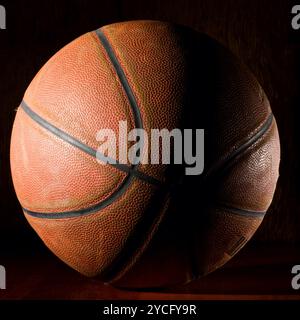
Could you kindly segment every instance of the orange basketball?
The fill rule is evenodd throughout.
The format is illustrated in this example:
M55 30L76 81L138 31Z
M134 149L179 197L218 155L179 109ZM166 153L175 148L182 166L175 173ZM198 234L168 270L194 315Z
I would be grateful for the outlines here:
M242 63L218 43L206 36L184 27L156 21L136 21L112 24L81 36L54 55L38 73L28 88L16 115L11 142L11 169L15 189L27 220L48 247L61 259L73 268L88 276L99 276L106 281L114 281L121 278L135 265L160 231L162 220L171 221L164 236L166 239L172 225L179 232L173 248L181 242L182 248L175 251L182 256L180 275L168 280L168 284L183 281L210 272L223 264L238 251L255 232L271 202L278 177L279 155L279 139L275 120L264 92L253 76ZM127 121L129 129L140 128L149 133L151 129L200 128L205 132L205 170L200 176L185 176L181 165L142 164L118 163L103 165L96 160L96 153L99 143L96 138L99 129L108 128L118 133L120 121ZM172 220L173 215L180 218L176 224Z

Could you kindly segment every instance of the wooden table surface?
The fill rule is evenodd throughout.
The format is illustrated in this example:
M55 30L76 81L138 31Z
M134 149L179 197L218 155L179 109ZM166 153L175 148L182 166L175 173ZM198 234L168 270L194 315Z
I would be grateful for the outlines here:
M163 300L167 299L178 300L184 299L199 300L222 299L226 300L237 299L265 300L274 299L300 299L300 290L294 290L291 286L292 275L291 270L293 265L300 264L300 247L273 245L267 245L261 246L248 245L224 267L213 273L203 278L186 285L178 286L174 288L160 290L159 292L143 292L120 290L104 284L99 280L84 277L67 266L49 252L40 253L36 255L23 252L23 254L16 256L12 252L2 259L2 264L6 266L7 278L7 290L0 290L0 299L120 299L148 299Z

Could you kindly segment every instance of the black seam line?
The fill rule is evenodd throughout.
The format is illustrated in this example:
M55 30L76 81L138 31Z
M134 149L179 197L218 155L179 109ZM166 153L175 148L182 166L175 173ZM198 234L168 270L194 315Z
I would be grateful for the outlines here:
M228 156L224 162L228 162L239 154L246 150L249 147L262 137L268 130L270 128L274 117L272 113L268 116L268 117L264 124L261 127L252 137L239 147L235 150Z
M135 127L139 129L142 129L143 127L141 114L134 94L129 84L126 76L108 40L104 34L100 29L99 29L95 31L95 32L103 46L113 66L120 81L128 99L134 116ZM138 164L137 164L132 167L134 168L138 166ZM141 148L142 149L143 145Z
M61 212L37 212L29 210L23 207L22 208L26 214L37 218L50 219L59 219L72 218L81 216L91 214L100 210L108 206L120 197L127 189L131 183L133 176L128 174L122 183L114 193L104 200L93 206L77 210Z
M274 117L272 113L268 116L268 117L264 124L261 127L252 137L239 147L235 150L226 158L225 162L227 162L241 153L257 141L261 137L266 133L271 126L272 122Z
M103 155L97 155L97 151L83 143L67 133L55 126L50 123L35 112L27 105L25 101L21 101L21 106L22 108L28 116L42 127L64 141L77 148L89 155L97 159L105 158L109 159ZM108 164L123 172L134 175L141 180L151 184L158 185L162 185L163 183L155 178L136 170L133 170L133 168L126 165L127 164L122 164L115 160L112 160L117 163L112 163L110 158Z
M233 214L242 216L253 217L262 218L265 216L266 212L267 211L255 211L238 208L226 205L227 204L218 203L217 206L218 209L222 209L226 210L229 214Z
M53 212L36 212L23 208L26 213L34 217L53 219L59 219L75 217L84 215L92 213L100 210L104 208L109 205L123 194L127 189L134 177L138 178L143 181L155 185L162 185L162 182L137 170L133 170L129 167L123 164L117 164L109 164L120 170L128 173L128 174L116 191L106 199L93 206L78 210L61 212L51 213ZM22 100L21 107L28 116L42 127L64 141L90 155L97 158L97 154L95 150L84 144L79 141L65 132L49 123L48 121L40 117L39 115L29 108L27 104Z
M243 144L236 149L225 158L217 167L213 169L210 174L206 174L208 176L211 174L214 175L228 164L232 160L237 156L241 154L251 146L257 141L268 131L272 124L274 117L272 113L271 113L258 131L252 136Z
M114 160L117 163L108 163L112 166L128 174L122 183L112 195L94 206L74 211L50 213L46 213L36 212L23 208L24 211L31 216L51 219L67 218L79 216L95 212L102 209L110 204L123 194L128 187L134 176L145 182L156 185L162 185L162 182L137 170L138 163L130 167L126 165L121 164ZM107 53L126 94L133 112L135 124L135 128L143 128L141 115L135 97L124 73L108 41L100 29L95 32ZM71 145L90 155L95 158L97 158L97 152L93 149L83 143L65 132L51 124L29 108L25 101L22 101L21 106L26 113L35 121L44 128Z

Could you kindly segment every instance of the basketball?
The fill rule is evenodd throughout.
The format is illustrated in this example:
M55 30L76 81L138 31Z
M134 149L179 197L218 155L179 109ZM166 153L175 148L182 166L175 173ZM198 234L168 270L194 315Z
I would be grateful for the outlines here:
M125 277L134 278L134 272L144 261L149 269L158 274L157 278L139 283L134 286L160 286L186 282L213 271L223 265L241 249L253 235L261 223L271 203L277 182L280 156L279 138L275 119L264 91L254 76L242 62L214 39L185 27L158 21L133 21L109 25L83 35L64 47L45 64L30 84L16 113L11 140L11 169L15 190L25 216L31 226L50 250L72 268L89 277L98 277L107 282L114 283ZM120 122L127 122L127 131L138 129L151 136L152 130L203 130L204 169L194 174L187 174L186 168L196 167L196 163L150 163L151 142L140 144L141 150L133 155L134 161L120 159L134 144L134 139L117 143L115 152L108 156L114 160L107 164L99 155L99 130L105 130L122 138ZM181 149L187 151L188 143L184 134ZM192 150L199 150L197 142ZM172 267L174 260L178 266Z

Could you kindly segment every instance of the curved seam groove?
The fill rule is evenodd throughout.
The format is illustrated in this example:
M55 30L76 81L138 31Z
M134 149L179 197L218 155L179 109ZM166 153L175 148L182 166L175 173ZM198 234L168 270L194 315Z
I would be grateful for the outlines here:
M119 170L127 173L128 175L118 189L106 199L95 205L90 207L78 210L53 213L46 213L36 212L23 208L24 211L28 214L35 217L50 218L57 218L55 219L74 217L83 215L97 211L107 206L123 193L127 188L132 179L133 176L141 180L154 185L163 185L162 182L137 170L138 163L130 167L115 160L111 163L113 161L109 161L109 164ZM141 115L135 97L123 71L117 59L114 54L113 50L108 41L100 29L95 32L107 53L120 81L128 99L133 112L136 128L143 128ZM21 106L27 115L41 126L66 142L75 147L95 158L97 158L97 151L78 140L62 130L53 125L29 108L25 101L22 101Z
M119 62L116 57L112 48L103 32L99 29L95 31L97 35L104 48L107 53L114 68L118 76L127 96L131 106L134 112L136 129L137 128L143 128L142 119L140 111L136 99L132 90L129 84L125 74Z
M262 218L265 216L266 212L267 211L255 211L244 209L238 208L231 206L225 205L227 204L218 203L217 206L218 209L222 209L226 210L227 213L231 214L235 214L235 215L251 217L256 218Z
M134 176L128 175L124 180L117 190L107 198L103 200L97 204L93 206L77 210L72 211L58 212L37 212L29 210L23 207L22 208L26 214L27 214L34 217L48 219L57 219L72 218L81 216L91 214L105 208L106 207L112 203L124 193L127 189L131 182Z
M271 113L265 122L259 130L243 144L236 149L224 160L223 164L230 161L238 155L240 154L257 141L266 133L271 126L274 117L272 113Z
M99 40L106 52L109 58L125 92L129 102L134 115L135 127L139 129L142 129L143 127L141 114L134 94L131 88L124 72L114 52L114 51L104 33L99 29L95 31L95 32ZM131 167L134 169L140 164L138 163L134 165ZM144 146L141 146L141 150L142 148Z
M29 117L37 123L42 127L64 141L77 148L89 155L97 159L97 151L55 126L40 116L35 112L27 105L25 101L21 101L21 107ZM159 185L163 184L162 182L153 177L136 170L124 164L119 163L117 160L107 157L102 154L99 158L99 151L98 153L98 158L102 159L101 158L109 160L108 163L111 166L125 173L132 174L141 180L142 180L151 184Z
M143 173L133 169L123 164L117 163L115 164L110 164L121 171L128 173L128 175L116 191L106 199L93 206L77 210L53 213L49 212L37 212L24 208L23 209L26 213L32 216L36 217L53 219L66 218L80 216L97 211L106 207L120 196L127 188L133 177L138 178L143 181L155 185L161 185L162 183L158 180L154 178ZM28 116L42 127L64 141L86 153L95 158L96 158L96 150L95 150L81 142L65 132L51 124L29 108L30 107L22 100L21 107Z
M225 158L219 165L210 172L207 173L203 180L203 181L210 177L210 176L214 176L218 174L218 172L219 172L228 165L228 163L241 154L245 151L263 136L270 128L273 122L274 117L272 113L268 116L268 117L266 121L264 122L259 130L244 143L238 147L226 157Z
M272 113L268 116L268 118L267 119L260 129L248 140L242 145L229 155L222 164L219 169L215 174L216 174L226 167L232 160L245 151L262 137L263 137L265 133L269 130L273 122L274 117ZM243 216L262 218L266 215L266 211L255 211L238 208L226 205L226 204L219 203L217 206L226 210L229 214L233 214Z

